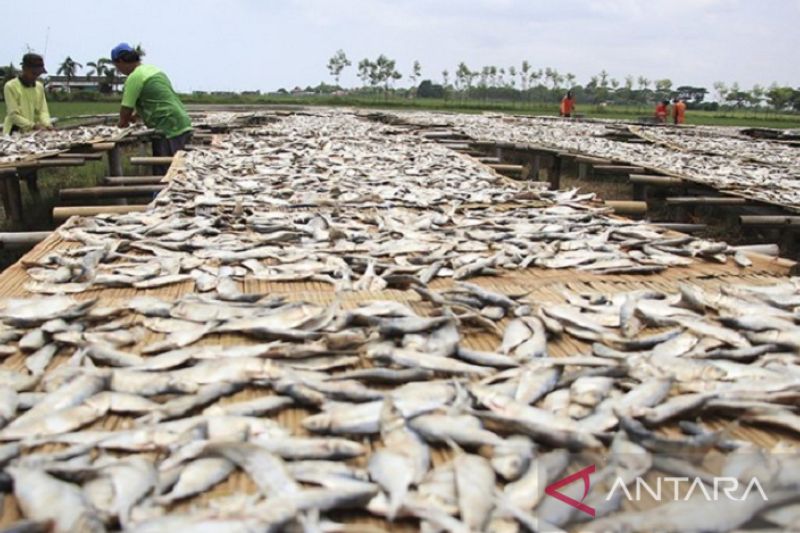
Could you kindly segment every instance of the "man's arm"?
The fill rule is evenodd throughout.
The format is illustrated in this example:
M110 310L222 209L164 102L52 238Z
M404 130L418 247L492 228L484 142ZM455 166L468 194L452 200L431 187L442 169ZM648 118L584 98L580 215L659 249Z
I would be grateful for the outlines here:
M49 113L49 109L43 87L41 87L40 91L36 91L39 95L40 100L38 108L39 108L38 116L36 118L36 125L48 129L52 128L51 118Z
M118 125L121 129L128 126L134 121L134 109L123 105L120 109L120 113Z
M4 95L6 106L6 114L10 117L13 124L23 131L28 131L32 129L35 124L22 115L21 102L22 95L15 92L12 88L9 83L6 83L4 90Z
M132 72L126 80L123 90L118 127L126 127L136 120L134 114L135 107L143 88L143 82L140 76L137 75L137 71Z

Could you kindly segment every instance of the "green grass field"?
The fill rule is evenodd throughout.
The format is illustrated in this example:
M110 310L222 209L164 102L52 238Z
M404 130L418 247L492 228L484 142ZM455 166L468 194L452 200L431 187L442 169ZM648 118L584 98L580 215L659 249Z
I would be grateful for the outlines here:
M287 96L268 96L203 97L185 96L183 101L189 104L291 105L314 105L347 106L380 109L398 109L477 113L487 111L534 115L557 115L558 105L554 103L462 100L456 99L419 99L383 98L320 96L299 97ZM787 128L800 128L800 114L780 114L772 112L745 110L725 110L717 112L688 110L687 115L687 124L750 127ZM92 114L116 113L119 108L119 101L114 99L94 102L62 102L54 101L49 103L51 115L61 119ZM632 120L651 115L652 111L649 107L636 105L602 107L578 102L577 112L588 117ZM5 105L0 101L0 115L5 115Z

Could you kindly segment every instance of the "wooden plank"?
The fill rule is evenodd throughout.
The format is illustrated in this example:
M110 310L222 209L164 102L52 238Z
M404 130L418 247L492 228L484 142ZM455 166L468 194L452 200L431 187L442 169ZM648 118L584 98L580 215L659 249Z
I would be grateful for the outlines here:
M749 202L746 198L734 197L669 197L665 199L667 205L706 205L729 206L735 206L748 204Z
M169 165L173 162L173 157L153 156L135 156L130 158L130 163L134 165Z
M53 210L53 217L54 221L59 223L73 216L95 216L101 214L122 214L130 212L141 212L146 211L148 205L102 205L100 206L83 206L55 207Z
M104 186L81 188L61 189L59 192L60 199L65 200L112 198L119 198L133 196L151 196L158 193L166 187L163 185L133 185L129 186Z

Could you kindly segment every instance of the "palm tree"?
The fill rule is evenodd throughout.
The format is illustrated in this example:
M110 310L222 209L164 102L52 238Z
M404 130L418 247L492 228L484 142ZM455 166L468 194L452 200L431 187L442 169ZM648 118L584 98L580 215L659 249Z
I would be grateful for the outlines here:
M93 61L87 62L85 66L90 69L87 73L87 80L91 75L101 77L106 75L108 69L111 62L110 58L101 57L97 61Z
M74 77L78 69L82 67L83 65L74 61L69 55L63 62L58 69L57 74L62 74L66 77L67 85L67 92L70 93L70 82Z

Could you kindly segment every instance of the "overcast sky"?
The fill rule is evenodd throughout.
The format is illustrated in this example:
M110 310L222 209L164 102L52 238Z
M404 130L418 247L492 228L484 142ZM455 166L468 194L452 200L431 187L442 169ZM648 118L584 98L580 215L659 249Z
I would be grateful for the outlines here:
M423 76L440 82L444 68L453 73L461 60L475 71L483 65L518 66L525 58L536 68L551 66L563 73L573 72L581 84L604 68L621 82L627 74L655 79L670 78L675 83L710 87L714 81L738 82L747 89L756 83L800 86L800 30L800 0L260 0L138 0L124 3L116 0L38 0L34 2L2 0L3 34L0 43L0 61L18 63L28 46L43 53L49 27L46 64L52 74L66 55L82 63L108 55L117 42L141 43L147 52L146 61L163 68L179 91L206 90L273 90L332 81L326 69L328 57L342 47L354 64L343 73L342 85L356 85L356 63L364 57L375 58L381 52L396 60L405 85L414 59L422 62Z

